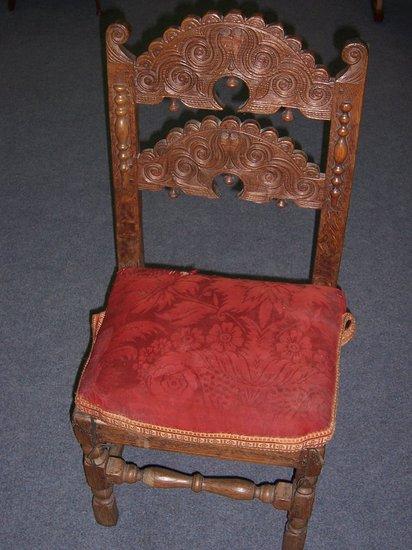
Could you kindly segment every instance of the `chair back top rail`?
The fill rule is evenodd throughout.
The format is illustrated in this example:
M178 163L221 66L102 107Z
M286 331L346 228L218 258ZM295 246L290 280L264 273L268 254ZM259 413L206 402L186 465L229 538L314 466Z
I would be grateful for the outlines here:
M153 41L146 52L136 57L119 50L116 46L125 42L125 35L113 26L112 38L114 47L108 49L108 60L116 62L127 57L133 66L134 99L136 103L156 104L166 97L178 99L188 107L200 109L221 110L222 106L218 102L214 93L214 85L221 77L235 77L240 79L248 86L249 98L238 111L253 113L274 113L282 107L299 109L306 117L317 119L330 119L334 81L324 66L316 65L314 56L303 49L299 38L286 36L281 24L266 24L261 16L245 17L235 10L224 16L217 13L209 13L202 17L191 16L186 18L179 28L169 28L160 39Z
M173 196L180 190L187 194L216 198L213 181L218 174L226 174L227 182L232 183L237 175L243 182L241 198L257 202L293 200L298 206L321 209L312 279L317 284L336 285L342 253L354 170L368 57L366 45L359 41L350 41L342 51L342 58L348 67L332 78L324 67L316 65L313 55L303 50L298 39L286 36L280 24L266 24L260 15L246 18L236 11L224 16L211 12L202 17L187 17L178 28L169 28L161 39L153 41L146 52L136 58L124 45L131 34L128 27L121 24L110 25L106 35L111 143L118 266L143 265L143 248L140 189L158 190L167 187ZM262 129L257 122L228 117L222 121L208 116L201 122L191 121L182 128L173 130L152 149L139 152L136 112L138 103L155 104L167 97L193 108L221 110L214 93L214 85L221 77L235 77L245 81L249 91L249 97L240 112L272 114L282 107L299 109L308 118L330 120L329 141L325 174L321 173L318 166L308 161L304 152L295 150L290 138L280 138L274 129Z

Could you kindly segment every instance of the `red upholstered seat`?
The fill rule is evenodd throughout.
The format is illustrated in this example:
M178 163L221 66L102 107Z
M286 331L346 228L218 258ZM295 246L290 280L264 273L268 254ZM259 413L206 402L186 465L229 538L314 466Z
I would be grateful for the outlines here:
M109 423L125 426L139 433L203 443L292 450L322 444L331 438L334 429L338 379L338 364L346 304L342 291L332 287L240 279L155 269L126 268L117 273L109 298L106 313L98 318L93 348L82 375L76 398L77 408Z

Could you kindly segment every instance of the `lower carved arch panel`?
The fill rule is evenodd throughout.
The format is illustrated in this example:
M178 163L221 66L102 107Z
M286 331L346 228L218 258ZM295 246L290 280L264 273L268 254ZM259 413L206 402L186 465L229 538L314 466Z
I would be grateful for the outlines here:
M289 138L279 136L274 128L262 129L257 122L251 120L242 122L236 117L226 117L221 121L212 115L200 121L190 121L182 128L174 128L165 139L158 141L154 148L142 151L137 158L137 184L140 189L160 190L166 187L186 194L214 198L218 197L214 187L214 179L217 175L226 174L238 176L244 185L239 197L245 200L262 203L275 199L288 199L294 201L298 206L312 208L321 208L324 200L325 176L316 164L308 162L306 154L302 151L295 150L293 141Z

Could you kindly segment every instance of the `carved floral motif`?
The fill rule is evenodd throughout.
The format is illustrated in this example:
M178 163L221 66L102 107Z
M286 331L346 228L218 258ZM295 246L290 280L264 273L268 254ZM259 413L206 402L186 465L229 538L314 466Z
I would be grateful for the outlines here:
M274 128L262 130L257 122L248 120L242 123L237 117L227 117L221 121L212 115L200 121L189 121L184 128L173 129L165 139L158 142L153 149L146 149L137 158L137 178L139 189L159 190L165 187L182 190L186 194L217 198L212 182L217 175L227 173L238 176L243 183L242 199L260 203L275 199L290 199L300 206L315 208L321 207L324 195L324 174L320 173L318 166L308 162L304 152L295 150L292 140L288 138L279 138Z

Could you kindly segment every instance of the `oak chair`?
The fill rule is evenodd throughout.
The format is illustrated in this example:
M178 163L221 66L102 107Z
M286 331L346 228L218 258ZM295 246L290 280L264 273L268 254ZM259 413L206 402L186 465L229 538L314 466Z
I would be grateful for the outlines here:
M354 319L347 309L344 295L337 285L354 168L368 56L365 44L350 41L341 52L347 68L333 78L295 38L286 36L281 25L267 25L260 15L245 18L237 11L223 16L216 13L186 18L179 28L171 28L137 58L124 47L130 30L119 23L109 26L106 37L109 110L114 196L117 270L105 311L92 316L92 347L76 391L72 419L74 431L83 451L85 475L93 494L93 510L98 524L114 526L119 518L113 490L115 484L141 482L160 488L188 488L196 492L207 491L235 499L258 499L288 513L282 549L302 549L314 500L316 482L323 466L325 445L331 438L335 428L340 348L354 335ZM321 210L311 284L281 283L144 267L141 213L141 190L167 190L173 198L181 193L216 199L213 179L221 173L230 186L238 176L243 184L241 199L262 203L272 200L282 207L288 199L298 206ZM223 77L231 87L240 79L248 86L249 98L239 111L257 114L273 114L282 108L284 121L291 120L295 108L311 119L330 120L329 146L325 173L272 128L262 129L257 121L209 116L172 131L152 149L138 150L137 104L156 104L169 97L172 111L181 103L192 108L221 110L213 89L216 82ZM158 466L139 467L122 459L123 445L295 468L293 480L256 485L247 479L188 475Z

